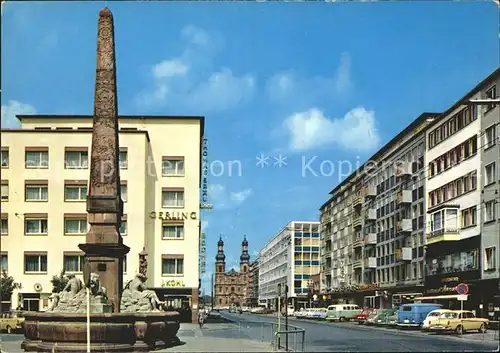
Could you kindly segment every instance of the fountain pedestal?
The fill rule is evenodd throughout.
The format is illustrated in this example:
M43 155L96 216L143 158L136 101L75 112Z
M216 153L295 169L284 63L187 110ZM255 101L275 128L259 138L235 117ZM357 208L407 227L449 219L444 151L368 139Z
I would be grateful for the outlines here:
M166 347L178 343L177 334L179 327L179 314L175 312L157 312L153 313L114 313L92 314L90 320L91 352L148 352L160 347ZM21 346L25 352L85 352L87 347L87 314L71 313L37 312L31 313L27 312L23 326L26 338Z

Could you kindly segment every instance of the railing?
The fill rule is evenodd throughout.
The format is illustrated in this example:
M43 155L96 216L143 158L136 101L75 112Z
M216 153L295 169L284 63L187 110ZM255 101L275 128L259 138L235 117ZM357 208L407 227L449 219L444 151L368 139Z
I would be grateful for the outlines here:
M285 325L284 318L281 317L282 321L279 328L277 323L273 322L252 321L242 320L238 321L238 329L240 333L243 333L251 338L259 338L261 342L270 342L274 352L284 348L286 350L294 352L304 352L305 342L305 329L291 325Z

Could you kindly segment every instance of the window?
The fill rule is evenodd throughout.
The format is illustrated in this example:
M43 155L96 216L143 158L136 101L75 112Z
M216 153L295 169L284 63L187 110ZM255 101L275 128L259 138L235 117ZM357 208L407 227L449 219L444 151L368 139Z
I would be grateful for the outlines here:
M496 201L494 200L486 202L485 201L484 216L484 222L488 222L493 221L496 219L495 211L495 207Z
M182 239L184 236L184 225L166 224L162 225L163 230L162 235L162 239Z
M2 150L0 152L0 159L1 167L4 168L8 168L9 166L9 150L7 149L3 149L2 147Z
M165 176L183 176L184 174L184 157L163 157L162 164L162 175Z
M462 211L461 215L462 223L461 227L464 228L474 226L477 224L477 211L476 206L469 208Z
M478 249L466 251L457 252L432 258L430 257L426 259L426 266L428 275L444 274L449 273L466 271L477 270L478 268Z
M86 200L87 192L87 186L85 185L76 185L70 184L72 185L65 185L65 201L84 201Z
M87 230L87 220L84 216L81 218L71 218L65 217L64 222L64 231L65 235L77 235L86 234Z
M24 259L24 265L25 273L34 273L47 272L47 255L45 254L25 254Z
M123 259L123 273L125 273L126 275L127 271L127 255L125 255Z
M25 200L28 201L48 201L48 186L46 185L31 185L27 184L29 185L25 185Z
M485 166L485 186L496 182L495 167L495 162L494 162Z
M164 189L162 192L162 207L184 207L184 191L181 189L177 190L171 189Z
M496 141L495 142L496 136L496 125L494 125L486 129L485 134L485 149L486 149L495 145Z
M494 247L485 248L485 271L492 270L496 269L496 247L492 246Z
M2 180L2 184L0 185L1 191L0 189L1 197L1 201L3 202L8 201L9 197L9 188L8 181L6 181Z
M3 272L8 272L8 255L6 254L1 254L0 257L0 271Z
M497 99L496 90L496 86L494 86L487 91L486 92L486 99ZM495 104L493 103L485 106L485 113L495 108Z
M119 165L120 169L127 169L128 165L128 151L123 149L121 149L119 153Z
M183 258L181 257L165 257L163 258L162 259L162 275L179 275L183 274Z
M123 237L123 235L127 235L127 219L126 215L123 215L120 225L120 233Z
M47 235L48 231L48 220L46 219L25 219L25 234L28 235Z
M49 163L48 154L48 149L43 149L45 150L26 150L25 155L25 167L28 168L48 168L48 161Z
M84 169L88 168L88 151L84 150L76 151L78 150L66 150L65 153L65 168L68 169Z
M123 202L127 202L128 198L128 187L126 182L122 182L121 185L120 191L121 195L121 198Z
M75 273L83 272L84 265L84 261L85 257L83 255L73 254L66 254L65 253L63 261L64 260L63 264L65 273L66 272Z
M3 214L2 217L0 221L0 234L3 236L8 235L8 219L7 217L3 217Z

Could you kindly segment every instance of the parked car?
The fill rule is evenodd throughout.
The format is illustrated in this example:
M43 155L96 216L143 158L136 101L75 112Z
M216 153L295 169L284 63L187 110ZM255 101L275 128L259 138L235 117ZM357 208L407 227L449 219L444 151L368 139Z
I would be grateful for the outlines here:
M251 309L250 312L256 314L263 314L265 312L265 308L263 307L255 307Z
M438 319L430 325L429 330L436 332L454 332L461 334L466 331L471 331L476 330L482 333L486 332L489 324L489 320L485 318L477 318L472 311L466 311L454 310L448 312L442 313Z
M397 308L389 308L384 310L382 314L378 318L376 324L379 326L393 325L397 325L398 319L398 310L400 310L396 307Z
M410 304L404 304L400 306L397 325L400 327L421 327L428 314L434 310L439 309L443 306L439 304L429 303L414 303Z
M422 324L421 328L423 331L427 331L432 323L433 323L437 322L435 321L444 313L452 311L448 309L437 309L428 313L427 317L425 319Z
M0 316L0 331L5 331L10 334L11 333L22 331L23 329L22 323L24 322L24 316L22 311L11 311L6 313L2 313Z
M358 305L354 304L337 304L328 306L326 320L331 321L341 321L339 322L353 320L356 315L360 314L362 310L360 309Z
M306 310L303 308L302 308L299 310L294 312L294 316L298 319L302 319L306 317Z
M371 325L381 325L385 324L386 317L390 315L391 312L392 314L393 309L391 308L389 309L385 308L387 309L378 310L374 317L367 319L367 320L366 324Z
M372 308L364 308L362 312L356 315L355 315L354 319L359 323L357 324L364 324L368 318L370 314L376 312L376 309Z
M312 310L311 318L314 319L318 320L322 320L326 319L327 311L327 309L325 308L317 308Z
M363 323L366 325L375 325L377 319L380 314L381 310L376 310L369 314L365 322Z

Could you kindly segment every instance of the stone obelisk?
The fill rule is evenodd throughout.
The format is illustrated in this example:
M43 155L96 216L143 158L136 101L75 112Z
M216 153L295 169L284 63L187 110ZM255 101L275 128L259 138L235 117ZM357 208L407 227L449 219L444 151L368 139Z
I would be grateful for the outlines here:
M106 288L109 302L113 307L113 312L118 312L120 305L120 297L123 287L123 257L131 250L123 242L120 232L120 227L123 208L120 192L119 159L119 144L118 111L113 17L111 12L107 7L99 12L98 26L97 57L92 142L91 150L89 190L87 198L87 205L88 221L90 225L85 244L80 244L79 248L85 253L84 279L88 284L91 272L99 274L101 285Z

